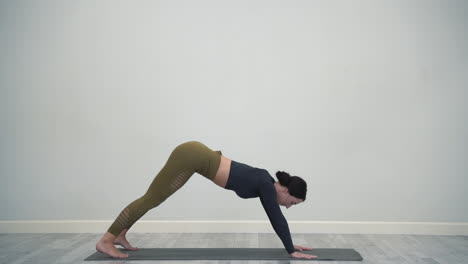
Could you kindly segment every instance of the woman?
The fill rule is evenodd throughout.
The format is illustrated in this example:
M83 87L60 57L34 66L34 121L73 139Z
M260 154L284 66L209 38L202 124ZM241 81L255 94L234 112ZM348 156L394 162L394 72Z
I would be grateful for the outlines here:
M288 208L304 201L307 190L306 182L298 176L291 176L287 173L278 171L276 175L280 182L276 182L270 175L267 170L253 167L230 159L222 155L221 151L214 151L198 141L190 141L179 145L171 153L166 163L157 175L143 196L129 204L120 214L101 239L96 245L96 250L115 258L127 258L129 254L124 254L117 249L114 244L118 244L129 250L139 250L129 244L125 236L129 228L148 211L160 204L186 183L195 172L199 173L221 187L235 192L240 197L245 199L259 197L274 229L284 245L288 253L294 258L317 258L314 256L294 251L311 250L309 247L293 246L287 222L280 209L279 204Z

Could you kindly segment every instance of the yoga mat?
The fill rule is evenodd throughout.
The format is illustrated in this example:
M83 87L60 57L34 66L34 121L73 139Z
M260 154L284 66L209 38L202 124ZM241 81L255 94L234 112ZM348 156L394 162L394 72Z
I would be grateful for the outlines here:
M119 248L120 251L130 256L125 260L299 260L303 261L308 259L293 258L282 248L141 248L137 251L131 251ZM351 261L361 261L363 259L359 253L353 249L329 248L313 248L315 249L299 251L303 253L317 256L317 258L309 260L328 260ZM114 260L116 259L99 252L95 252L84 260Z

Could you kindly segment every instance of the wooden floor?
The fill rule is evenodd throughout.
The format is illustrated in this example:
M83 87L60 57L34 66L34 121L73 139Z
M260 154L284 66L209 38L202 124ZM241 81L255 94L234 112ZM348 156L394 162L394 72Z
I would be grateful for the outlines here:
M468 263L468 236L439 236L417 235L384 235L352 234L293 234L293 244L318 248L353 248L359 252L365 260L361 262L307 261L294 259L292 263L324 263L328 264L337 263L372 263L387 264L391 263L400 264L404 263L455 264ZM127 261L123 260L107 261L82 261L87 257L95 252L95 245L102 234L89 233L73 234L52 234L0 234L0 263L16 264L23 263L32 263L36 264L45 263L74 263L97 264L122 263L141 263L145 264L156 263L176 264L181 263L275 263L286 264L290 261L242 261L238 260L228 261ZM257 234L241 233L237 234L225 233L212 234L204 233L130 233L126 235L132 245L140 248L157 247L201 247L205 248L214 247L283 247L276 234L265 233Z

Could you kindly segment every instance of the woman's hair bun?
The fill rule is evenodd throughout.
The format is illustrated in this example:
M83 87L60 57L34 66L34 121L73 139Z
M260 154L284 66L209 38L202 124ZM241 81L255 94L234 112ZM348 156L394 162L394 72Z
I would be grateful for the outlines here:
M277 171L276 174L277 178L281 185L288 187L286 186L288 186L291 179L291 175L290 177L289 173L282 171Z
M287 187L289 192L291 195L296 197L305 201L306 197L307 189L307 183L301 178L297 176L292 176L288 173L283 171L278 171L277 170L276 175L280 184L283 186Z

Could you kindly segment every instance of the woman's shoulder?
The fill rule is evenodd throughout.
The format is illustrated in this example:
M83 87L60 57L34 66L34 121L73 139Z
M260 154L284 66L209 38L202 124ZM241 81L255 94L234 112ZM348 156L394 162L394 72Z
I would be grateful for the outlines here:
M260 178L260 183L269 183L273 184L275 181L274 179L268 171L268 170L262 168L258 168L258 174Z

